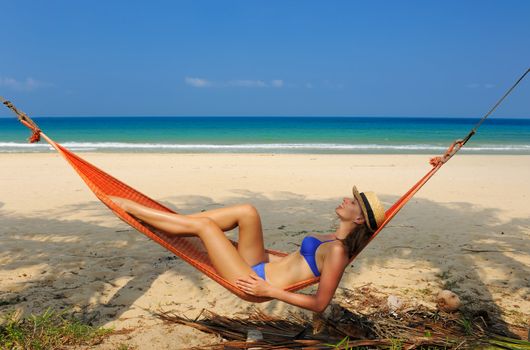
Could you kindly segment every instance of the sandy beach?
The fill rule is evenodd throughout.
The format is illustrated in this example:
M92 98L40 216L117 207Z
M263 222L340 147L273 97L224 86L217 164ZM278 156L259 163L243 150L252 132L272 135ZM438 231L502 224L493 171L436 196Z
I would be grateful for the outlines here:
M114 335L97 348L111 349L124 342L140 349L161 348L175 349L218 342L218 338L185 326L165 324L151 313L157 310L171 311L195 318L204 307L223 315L241 314L254 307L275 315L301 310L278 301L256 304L242 301L117 218L99 201L65 160L58 154L0 154L0 302L0 313L17 309L27 314L46 310L71 308L96 325L133 330L126 335ZM523 325L530 322L530 156L488 155L463 155L451 159L346 270L340 288L352 288L370 283L373 287L411 302L434 306L435 294L445 286L458 293L467 308L487 308L508 321ZM82 157L145 194L184 214L240 203L252 203L261 213L267 247L289 252L297 249L303 236L311 232L320 234L333 231L334 209L344 196L350 196L354 183L360 189L377 191L387 208L429 170L428 155L194 154L144 153L134 154L82 153ZM237 239L237 229L228 234Z

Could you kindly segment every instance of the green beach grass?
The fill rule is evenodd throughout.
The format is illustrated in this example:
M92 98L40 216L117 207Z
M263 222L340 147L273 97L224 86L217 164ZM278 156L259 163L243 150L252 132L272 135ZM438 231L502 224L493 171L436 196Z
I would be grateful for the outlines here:
M45 349L54 349L66 346L79 345L94 345L101 342L105 337L114 331L111 329L90 326L68 315L66 311L56 312L49 308L43 313L26 317L20 317L20 313L12 311L6 313L0 317L0 349L26 349L30 350Z

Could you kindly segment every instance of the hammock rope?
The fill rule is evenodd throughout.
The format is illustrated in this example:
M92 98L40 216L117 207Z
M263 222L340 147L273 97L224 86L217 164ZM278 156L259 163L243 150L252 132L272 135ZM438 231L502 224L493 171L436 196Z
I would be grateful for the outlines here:
M23 112L19 110L9 101L0 96L0 101L17 115L19 121L31 130L32 134L28 139L30 143L38 142L41 136L65 158L97 197L122 220L184 260L205 274L242 299L252 302L262 302L270 300L270 298L258 297L246 294L235 285L218 274L213 266L201 241L198 237L182 237L161 231L129 214L108 197L112 195L130 199L148 207L170 213L176 213L171 209L159 203L117 179L78 156L50 138ZM513 90L527 74L530 70L529 68L504 95L463 139L454 141L442 156L431 158L430 163L433 167L400 198L387 210L385 220L369 240L367 244L376 237L387 224L435 173L464 146L475 133L477 129L485 120ZM286 287L285 290L293 292L317 283L320 277L314 277ZM279 256L286 256L288 253L267 249L266 252ZM352 256L350 263L354 260L356 256ZM231 241L236 247L238 242Z

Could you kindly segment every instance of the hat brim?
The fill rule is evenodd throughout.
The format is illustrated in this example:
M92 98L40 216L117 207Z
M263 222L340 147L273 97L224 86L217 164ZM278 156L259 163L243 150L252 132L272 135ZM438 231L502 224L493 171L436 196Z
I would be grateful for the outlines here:
M372 231L378 230L377 229L377 224L373 213L372 208L369 207L369 203L367 203L366 199L357 189L354 185L352 189L353 195L357 200L361 208L365 221L366 226Z

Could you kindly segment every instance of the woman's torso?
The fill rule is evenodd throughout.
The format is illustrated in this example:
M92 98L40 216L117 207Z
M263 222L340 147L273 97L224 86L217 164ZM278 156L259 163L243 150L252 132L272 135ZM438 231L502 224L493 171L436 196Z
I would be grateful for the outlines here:
M305 257L301 253L299 248L298 250L286 256L267 263L265 267L265 273L267 281L272 285L279 287L285 287L301 281L315 277L314 273ZM343 244L332 235L308 235L317 239L322 243L316 248L314 256L317 270L321 272L326 257L329 253L330 249L332 245Z

